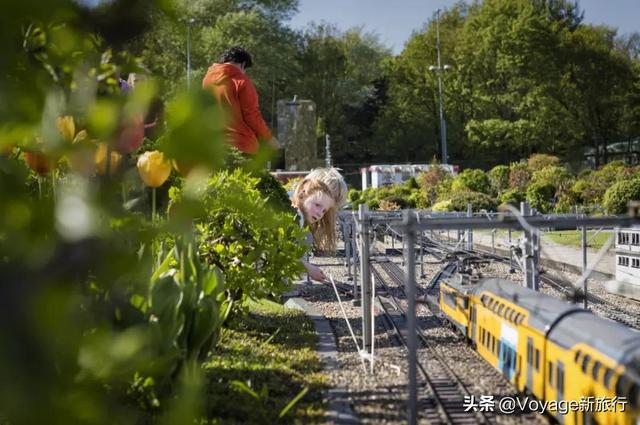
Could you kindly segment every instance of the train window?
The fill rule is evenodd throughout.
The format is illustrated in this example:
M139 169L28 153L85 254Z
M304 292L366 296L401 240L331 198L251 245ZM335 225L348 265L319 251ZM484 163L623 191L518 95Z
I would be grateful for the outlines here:
M502 312L505 306L503 305L505 304L500 304L497 310L497 314L500 315L501 315Z
M522 364L521 366L522 361L522 357L523 356L519 355L517 357L518 364L518 368L517 369L519 373L522 369Z
M533 347L531 338L528 338L527 343L527 364L532 365L533 353Z
M506 307L504 311L504 318L508 319L509 317L510 312L512 311L510 307Z
M585 373L586 375L588 367L591 360L591 356L587 354L583 357L582 362L581 368L584 374Z
M556 387L559 394L564 393L564 371L561 364L559 364L557 368L557 376Z
M610 388L611 379L613 375L613 370L607 367L605 370L604 375L604 385L606 388Z
M616 383L615 392L618 397L622 397L626 395L629 382L627 378L623 375L621 375Z
M601 363L598 361L596 361L592 369L592 376L594 380L598 380L598 374L601 367Z
M581 355L581 351L579 350L577 350L575 354L575 359L573 360L577 363L578 363Z
M540 351L539 349L535 349L535 367L536 371L539 371L540 367Z
M548 379L549 385L553 387L553 364L550 360L548 363Z
M640 388L637 384L633 384L630 389L629 391L629 395L628 400L632 408L637 409L640 405Z

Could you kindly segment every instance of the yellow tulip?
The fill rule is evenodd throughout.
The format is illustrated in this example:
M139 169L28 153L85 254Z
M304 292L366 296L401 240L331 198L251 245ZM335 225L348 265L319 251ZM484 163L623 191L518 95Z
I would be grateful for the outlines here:
M106 172L107 144L105 143L100 143L96 151L95 156L95 161L97 169L98 174L104 175ZM112 150L111 152L110 169L110 174L114 175L122 158L122 155L117 152Z
M63 116L57 118L56 122L59 131L66 142L75 144L83 141L87 139L87 134L86 130L81 130L76 135L76 129L74 120L72 116Z
M138 170L141 177L146 186L156 188L162 185L168 178L171 172L171 163L164 159L163 153L156 151L147 151L138 158L137 165Z
M70 143L74 142L75 132L75 125L74 120L72 116L65 116L61 117L58 117L56 121L58 129L63 137L64 140Z

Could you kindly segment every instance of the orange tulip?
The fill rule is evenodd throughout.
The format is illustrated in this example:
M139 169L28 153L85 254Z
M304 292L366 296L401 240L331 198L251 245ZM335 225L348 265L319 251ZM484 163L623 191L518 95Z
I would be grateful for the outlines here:
M55 163L53 159L46 155L42 153L38 152L25 152L24 158L28 166L34 171L40 175L45 175L49 173L52 169Z
M96 151L95 156L95 162L97 169L98 174L102 175L106 174L106 165L107 151L108 147L106 143L100 143ZM119 153L115 151L111 151L110 160L110 174L113 175L117 169L122 157Z
M156 151L147 151L138 158L137 167L141 177L146 186L156 188L162 185L168 178L171 172L171 163L164 159L163 153Z

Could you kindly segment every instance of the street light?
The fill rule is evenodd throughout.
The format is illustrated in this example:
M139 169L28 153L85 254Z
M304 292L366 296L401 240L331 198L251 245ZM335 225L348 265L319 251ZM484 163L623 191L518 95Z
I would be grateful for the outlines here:
M191 45L190 47L191 41L191 27L195 22L195 18L191 18L187 20L187 88L190 88L191 80Z
M444 104L442 86L442 72L452 69L450 65L441 66L440 47L439 20L440 8L436 12L436 29L437 41L436 45L437 53L437 66L429 66L429 71L437 73L438 80L439 102L440 129L441 137L442 164L447 164L448 160L446 136L446 124L444 116L443 103Z

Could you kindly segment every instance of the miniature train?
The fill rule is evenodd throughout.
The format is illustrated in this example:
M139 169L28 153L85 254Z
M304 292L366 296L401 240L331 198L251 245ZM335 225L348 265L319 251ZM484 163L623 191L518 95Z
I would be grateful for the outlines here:
M441 283L439 304L442 315L465 335L469 342L483 358L503 373L521 392L533 394L538 400L553 401L556 408L546 410L562 424L613 424L640 425L640 333L621 324L599 317L580 307L526 288L504 279L490 278L471 280L454 278Z

